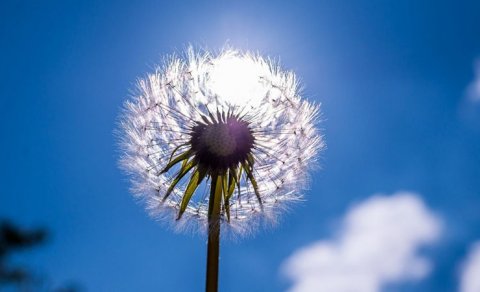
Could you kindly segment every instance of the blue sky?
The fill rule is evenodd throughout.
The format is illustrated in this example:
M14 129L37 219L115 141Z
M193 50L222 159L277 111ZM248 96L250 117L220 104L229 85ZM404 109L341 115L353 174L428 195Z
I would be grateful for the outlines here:
M143 76L161 61L161 56L183 49L189 43L217 50L227 43L242 50L254 50L280 59L284 67L293 70L301 77L307 98L322 103L323 129L328 147L320 159L323 170L315 172L306 202L297 206L273 229L261 232L255 237L222 244L220 286L225 291L280 291L291 286L279 270L284 260L300 247L334 235L343 216L349 209L377 193L392 194L400 190L416 192L427 206L442 218L444 230L440 239L423 251L434 265L431 273L419 281L394 284L388 291L455 291L458 286L460 266L472 243L480 237L480 103L469 97L469 85L475 82L475 60L480 58L480 3L476 1L400 1L292 1L283 3L252 1L182 1L158 2L130 1L95 2L85 1L2 1L0 5L0 161L0 215L26 226L45 226L51 229L52 236L47 246L18 259L47 274L57 282L77 281L89 291L195 291L204 289L205 238L174 233L148 217L140 205L129 195L127 178L117 167L118 153L113 133L121 106L133 88L137 77Z

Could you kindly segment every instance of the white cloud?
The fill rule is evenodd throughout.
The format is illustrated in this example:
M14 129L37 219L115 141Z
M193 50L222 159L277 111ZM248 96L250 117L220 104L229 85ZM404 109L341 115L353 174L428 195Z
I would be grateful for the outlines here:
M480 241L473 245L473 246L464 265L461 280L461 285L460 292L480 292Z
M417 195L410 193L397 193L392 196L374 196L351 209L343 219L342 226L337 238L330 240L322 240L309 245L298 250L284 262L282 269L283 273L294 282L290 291L301 292L377 292L387 283L394 283L400 281L421 279L430 273L432 265L427 259L418 255L418 248L433 242L439 237L441 230L441 223L438 217L429 210Z
M476 102L480 102L480 60L477 60L474 65L475 75L474 79L470 85L468 87L467 91L468 97L471 101Z

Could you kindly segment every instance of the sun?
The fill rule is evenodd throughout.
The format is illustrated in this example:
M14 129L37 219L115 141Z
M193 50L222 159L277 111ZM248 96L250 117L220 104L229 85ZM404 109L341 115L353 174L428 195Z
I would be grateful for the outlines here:
M210 87L214 93L232 105L240 105L250 104L255 105L265 96L266 90L265 86L262 82L262 76L265 75L263 67L250 55L239 55L232 52L225 54L213 61L212 69L210 72Z

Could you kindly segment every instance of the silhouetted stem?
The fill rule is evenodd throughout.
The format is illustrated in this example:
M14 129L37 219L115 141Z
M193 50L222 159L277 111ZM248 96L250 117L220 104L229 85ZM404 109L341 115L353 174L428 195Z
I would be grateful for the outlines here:
M212 176L208 215L208 236L207 259L206 288L206 292L217 292L218 290L219 255L220 241L220 213L221 207L222 185L222 179L218 176Z

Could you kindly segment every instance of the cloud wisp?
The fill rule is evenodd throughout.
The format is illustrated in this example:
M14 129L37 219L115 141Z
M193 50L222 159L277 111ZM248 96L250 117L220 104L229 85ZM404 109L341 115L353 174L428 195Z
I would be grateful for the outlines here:
M480 291L480 241L477 241L473 246L464 264L462 271L460 287L460 292L476 292Z
M430 273L432 265L428 259L418 254L418 248L432 243L439 238L441 231L441 221L422 201L417 194L402 192L389 196L374 196L349 210L343 219L339 234L334 239L317 241L294 252L284 263L281 271L294 282L290 291L301 292L313 291L318 292L379 292L385 284L403 281L422 279Z
M469 100L473 102L480 103L480 59L479 59L475 61L474 65L474 69L475 75L474 79L470 84L467 89L467 96Z

